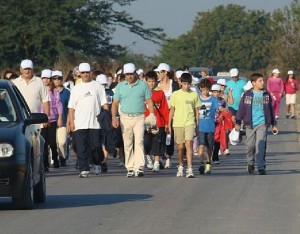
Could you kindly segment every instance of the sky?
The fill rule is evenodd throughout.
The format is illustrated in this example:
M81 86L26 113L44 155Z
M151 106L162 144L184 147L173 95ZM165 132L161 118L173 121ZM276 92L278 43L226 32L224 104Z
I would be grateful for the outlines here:
M191 30L193 26L193 24L198 12L212 10L217 6L221 5L236 4L244 6L250 10L264 10L268 12L290 5L293 0L137 0L130 5L121 8L133 16L134 18L143 22L145 28L159 27L164 29L165 33L171 38L175 38ZM159 46L151 42L147 41L136 35L128 31L127 29L117 28L116 32L113 35L112 43L126 46L135 53L151 56L158 54Z

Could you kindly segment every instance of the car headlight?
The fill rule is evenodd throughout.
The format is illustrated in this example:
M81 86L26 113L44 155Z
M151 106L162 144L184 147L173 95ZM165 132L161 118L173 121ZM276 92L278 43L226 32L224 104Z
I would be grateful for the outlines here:
M2 143L1 145L0 143L0 158L7 157L9 157L13 155L13 149L12 145L6 143Z

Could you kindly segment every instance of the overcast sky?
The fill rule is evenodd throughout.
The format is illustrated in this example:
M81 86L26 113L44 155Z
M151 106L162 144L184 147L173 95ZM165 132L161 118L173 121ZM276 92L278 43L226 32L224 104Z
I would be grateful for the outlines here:
M211 10L217 6L221 5L236 4L244 6L248 9L259 9L267 11L272 11L275 9L282 8L290 4L293 0L138 0L130 6L124 7L124 10L131 14L134 18L142 21L145 27L161 27L169 37L175 38L182 34L183 34L192 29L193 24L198 12ZM114 35L113 43L127 46L136 53L144 54L150 56L158 53L159 46L144 40L138 36L129 32L125 29L120 29L118 28Z

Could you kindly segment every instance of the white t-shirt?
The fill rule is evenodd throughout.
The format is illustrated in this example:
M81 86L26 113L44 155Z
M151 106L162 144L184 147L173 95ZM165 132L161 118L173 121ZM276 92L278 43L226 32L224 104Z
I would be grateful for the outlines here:
M100 129L100 125L98 121L96 116L100 113L101 108L106 102L106 96L104 88L97 82L93 80L93 81L86 83L82 82L74 86L74 88L72 89L68 105L68 108L71 108L75 110L75 131L79 129Z
M35 76L27 83L21 76L16 79L12 81L17 87L20 91L22 95L23 95L28 106L32 113L37 113L41 112L41 105L42 103L50 101L50 97L48 91L43 82L41 78Z

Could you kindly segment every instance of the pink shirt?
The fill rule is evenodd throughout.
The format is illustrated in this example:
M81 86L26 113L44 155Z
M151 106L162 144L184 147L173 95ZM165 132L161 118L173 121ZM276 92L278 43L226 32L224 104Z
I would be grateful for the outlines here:
M299 85L297 80L295 79L289 79L284 83L285 93L288 94L295 94L298 89L299 89Z
M284 90L284 84L282 79L278 77L279 78L274 77L270 77L269 79L268 77L267 84L267 89L270 93L275 94L283 94Z

